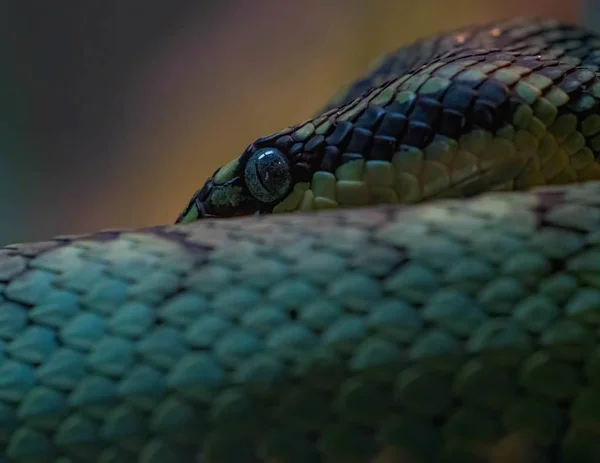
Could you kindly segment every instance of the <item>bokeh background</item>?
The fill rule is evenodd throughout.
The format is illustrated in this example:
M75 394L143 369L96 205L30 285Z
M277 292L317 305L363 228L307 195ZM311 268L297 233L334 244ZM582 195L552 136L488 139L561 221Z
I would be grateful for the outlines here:
M418 37L473 22L517 15L540 15L595 25L593 4L561 0L305 0L301 2L268 0L170 0L89 0L3 0L0 4L0 244L43 239L56 234L85 232L108 227L144 226L172 222L193 193L216 168L240 153L251 140L308 117L344 83L356 76L377 55Z

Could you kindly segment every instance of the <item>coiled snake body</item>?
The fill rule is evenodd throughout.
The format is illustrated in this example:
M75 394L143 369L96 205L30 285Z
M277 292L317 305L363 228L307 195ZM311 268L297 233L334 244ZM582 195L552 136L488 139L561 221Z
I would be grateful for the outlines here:
M600 78L600 39L589 32L549 20L514 20L466 29L416 42L390 55L352 85L314 119L253 142L240 157L214 173L173 226L59 237L45 242L8 246L0 251L0 462L402 463L447 462L600 462L600 181ZM265 216L218 220L208 218L255 214ZM491 193L487 190L530 190ZM410 206L379 203L419 203Z

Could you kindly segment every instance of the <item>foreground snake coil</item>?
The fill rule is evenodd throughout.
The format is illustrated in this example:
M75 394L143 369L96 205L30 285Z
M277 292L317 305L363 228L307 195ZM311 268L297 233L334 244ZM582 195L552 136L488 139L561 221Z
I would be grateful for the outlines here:
M599 39L583 30L551 21L518 21L471 28L418 42L387 57L366 76L348 88L320 117L252 143L240 158L219 170L192 199L177 225L62 237L39 243L8 246L0 251L0 462L251 463L600 462L600 228L600 122ZM340 210L218 220L206 218L339 207ZM418 204L347 208L385 202ZM489 189L522 190L543 186L529 191L482 193Z

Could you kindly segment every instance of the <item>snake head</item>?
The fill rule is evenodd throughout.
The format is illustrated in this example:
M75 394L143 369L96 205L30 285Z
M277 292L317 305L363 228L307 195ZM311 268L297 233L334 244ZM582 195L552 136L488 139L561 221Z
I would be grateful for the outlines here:
M185 210L181 213L176 223L187 223L206 218L221 218L257 214L271 213L276 206L287 196L293 188L294 183L290 159L283 151L275 147L258 147L252 143L241 156L217 170L193 196Z

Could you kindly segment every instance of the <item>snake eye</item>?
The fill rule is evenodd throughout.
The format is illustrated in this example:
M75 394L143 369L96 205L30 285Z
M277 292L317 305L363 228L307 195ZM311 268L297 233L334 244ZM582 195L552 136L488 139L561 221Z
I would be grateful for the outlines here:
M274 148L262 148L252 155L246 164L244 173L246 186L252 195L258 200L264 203L270 203L282 199L288 192L292 183L292 178L289 163L286 157L278 150Z

